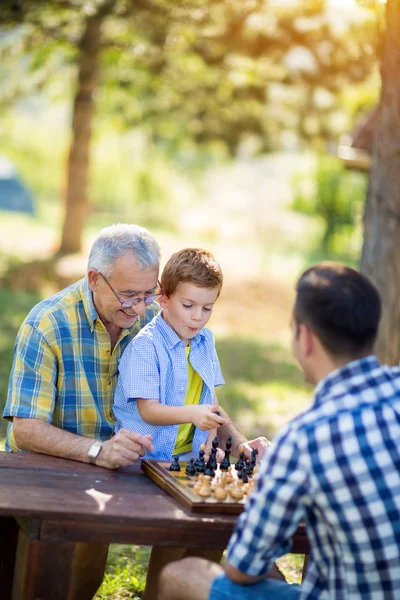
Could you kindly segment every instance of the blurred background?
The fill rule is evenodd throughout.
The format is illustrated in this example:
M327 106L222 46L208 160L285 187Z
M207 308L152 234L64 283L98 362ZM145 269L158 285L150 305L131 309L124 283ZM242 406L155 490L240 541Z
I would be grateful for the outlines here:
M338 259L357 267L362 243L362 219L370 165L371 135L380 93L380 61L384 28L384 2L377 0L51 0L13 1L0 9L0 315L0 409L4 406L16 332L30 308L39 300L84 275L89 247L101 227L117 222L133 222L149 228L161 244L164 263L172 252L190 245L211 249L223 268L225 283L211 322L226 382L218 397L245 435L273 437L280 426L309 405L312 395L290 353L289 321L296 277L309 265L320 259ZM112 577L101 598L140 598L141 579L118 563L122 577L139 580L124 592ZM0 420L0 438L4 438L6 423Z

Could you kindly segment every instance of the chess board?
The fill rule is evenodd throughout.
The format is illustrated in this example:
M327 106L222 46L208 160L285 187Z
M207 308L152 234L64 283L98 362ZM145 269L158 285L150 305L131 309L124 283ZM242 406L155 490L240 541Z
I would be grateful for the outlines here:
M243 510L246 499L238 500L229 497L223 501L218 500L213 497L203 498L192 490L196 480L196 476L190 477L186 474L185 470L188 463L184 462L180 463L181 471L177 472L172 472L168 470L172 462L166 462L144 459L141 463L141 467L148 477L164 490L181 503L192 512L209 513L217 513L240 514ZM218 469L215 480L213 483L214 486L220 475L218 464ZM233 476L236 477L236 471L232 469Z

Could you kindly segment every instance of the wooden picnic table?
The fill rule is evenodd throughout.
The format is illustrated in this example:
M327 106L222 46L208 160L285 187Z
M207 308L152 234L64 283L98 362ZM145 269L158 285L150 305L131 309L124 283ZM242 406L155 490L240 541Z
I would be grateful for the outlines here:
M237 516L226 514L207 514L191 513L149 479L141 470L139 464L113 471L82 463L28 452L18 453L0 452L0 600L68 600L74 542L115 543L151 545L156 556L159 548L165 564L165 549L169 548L174 559L174 549L183 548L198 550L221 551L226 547L234 526ZM293 553L308 553L308 543L304 527L300 526L293 538ZM151 600L155 591L146 590L146 599Z

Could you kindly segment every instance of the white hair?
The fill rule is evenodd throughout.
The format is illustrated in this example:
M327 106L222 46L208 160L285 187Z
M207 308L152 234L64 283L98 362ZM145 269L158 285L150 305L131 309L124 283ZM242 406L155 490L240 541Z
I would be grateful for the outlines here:
M110 277L112 273L112 269L115 262L118 258L129 252L133 254L141 269L148 270L159 266L160 258L160 248L153 235L145 228L132 224L115 224L102 229L92 246L88 261L88 270L93 269L99 271L106 277Z

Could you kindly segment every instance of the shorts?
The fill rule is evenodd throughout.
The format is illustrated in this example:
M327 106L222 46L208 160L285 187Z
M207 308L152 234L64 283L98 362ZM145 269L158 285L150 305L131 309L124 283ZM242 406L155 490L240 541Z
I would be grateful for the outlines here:
M281 581L267 578L255 584L249 585L236 584L226 577L224 573L220 573L214 580L209 595L208 600L279 600L298 600L300 596L301 585L291 584Z

